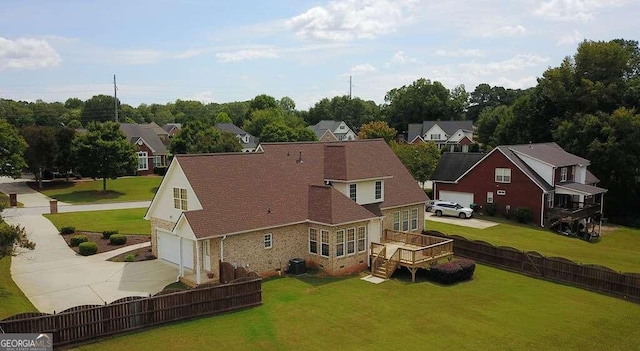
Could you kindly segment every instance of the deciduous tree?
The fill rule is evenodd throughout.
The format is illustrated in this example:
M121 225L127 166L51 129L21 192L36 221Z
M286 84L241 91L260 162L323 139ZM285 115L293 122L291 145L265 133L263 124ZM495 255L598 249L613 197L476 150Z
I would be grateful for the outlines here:
M238 140L233 134L221 132L205 122L201 120L193 120L186 123L183 127L171 140L170 149L173 154L186 154L209 153L238 152L242 150L242 146Z
M381 138L385 140L388 144L395 139L397 133L395 129L390 127L386 122L382 121L375 121L362 125L358 134L358 138L363 139L368 139Z
M29 126L22 129L22 135L28 146L24 154L29 170L34 173L37 181L40 188L42 188L42 174L44 170L52 168L58 152L58 147L56 139L56 132L53 127L35 126Z
M20 178L22 171L27 165L23 157L23 155L27 147L27 144L16 128L4 120L0 120L0 176L7 176L15 178Z

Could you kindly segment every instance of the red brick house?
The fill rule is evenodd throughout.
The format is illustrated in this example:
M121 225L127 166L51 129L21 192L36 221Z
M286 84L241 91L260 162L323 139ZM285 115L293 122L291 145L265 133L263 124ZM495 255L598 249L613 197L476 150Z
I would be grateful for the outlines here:
M164 130L155 123L147 124L133 124L121 123L120 127L129 140L136 148L136 154L138 158L138 166L136 175L146 175L153 174L156 167L166 167L169 153L167 149L168 135Z
M444 153L432 177L434 193L434 198L458 202L465 207L473 203L486 207L489 204L494 204L498 213L505 214L519 207L526 207L531 211L533 222L544 227L561 227L563 223L571 225L593 223L600 218L603 208L603 195L608 190L594 186L599 180L588 171L589 161L565 151L555 143L543 143L539 144L513 145L498 146L487 154L471 153L464 154L454 153Z
M243 266L264 276L273 275L286 269L290 258L304 258L308 266L315 267L330 275L343 275L367 269L372 243L381 242L384 229L418 234L423 230L426 195L400 161L384 141L377 139L345 142L263 143L261 152L175 156L145 216L152 224L152 251L158 258L176 264L180 279L196 284L202 283L208 274L217 276L221 261Z

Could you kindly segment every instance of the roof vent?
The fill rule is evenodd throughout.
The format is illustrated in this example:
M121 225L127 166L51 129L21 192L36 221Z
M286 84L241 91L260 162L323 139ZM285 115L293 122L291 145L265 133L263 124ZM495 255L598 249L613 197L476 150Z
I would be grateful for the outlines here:
M299 150L299 157L296 161L296 163L300 164L304 163L304 161L302 157L302 150Z

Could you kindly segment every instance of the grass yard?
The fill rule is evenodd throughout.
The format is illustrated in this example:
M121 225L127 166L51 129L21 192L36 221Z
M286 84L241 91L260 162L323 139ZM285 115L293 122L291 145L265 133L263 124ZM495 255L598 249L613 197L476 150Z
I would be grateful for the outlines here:
M78 212L51 214L43 215L47 218L59 229L66 226L73 226L78 231L101 232L107 230L116 230L123 234L137 234L150 235L150 222L143 219L147 209L145 208L139 208L135 209L126 209L99 211Z
M482 240L497 246L509 246L526 251L536 251L547 256L558 256L566 258L582 263L603 265L615 270L626 272L640 272L640 230L622 227L617 227L612 231L603 232L601 239L598 243L589 243L585 241L560 235L549 231L523 225L502 223L494 227L483 229L478 229L427 220L426 225L427 230L436 230L450 235L457 234L471 240Z
M640 317L640 306L629 302L484 266L478 266L473 281L447 287L440 286L421 279L416 283L411 283L407 272L402 280L393 279L378 285L365 282L356 277L344 278L276 278L263 282L264 304L259 307L229 314L177 323L82 346L79 350L113 350L136 349L171 350L179 349L192 350L220 349L225 350L478 350L605 350L609 351L637 349L640 331L636 324Z
M107 180L107 192L102 192L102 179L94 180L86 180L74 182L57 182L43 183L44 189L38 189L35 183L31 184L32 188L52 198L58 199L60 201L75 204L121 202L146 201L151 201L160 184L162 177L156 176L143 176L139 177L129 177Z
M11 257L5 257L0 260L0 320L22 312L37 312L36 308L31 303L14 282L11 277L10 271Z

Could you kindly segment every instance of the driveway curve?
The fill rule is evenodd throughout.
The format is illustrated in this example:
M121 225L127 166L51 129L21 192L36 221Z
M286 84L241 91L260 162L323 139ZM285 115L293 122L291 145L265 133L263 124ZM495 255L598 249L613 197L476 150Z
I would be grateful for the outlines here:
M156 293L169 283L176 281L178 271L174 266L159 260L126 263L105 261L109 258L130 250L150 245L147 243L130 246L100 254L86 257L79 255L69 248L53 224L40 214L48 212L48 198L39 193L25 196L26 192L18 199L26 205L21 209L6 209L2 214L7 223L20 225L24 227L30 240L37 244L34 250L21 249L18 255L12 258L11 274L14 281L39 311L48 313L59 312L74 306L89 304L106 304L126 296L146 296ZM134 204L130 203L117 204L65 206L65 212L88 210L146 207L148 202ZM22 179L22 186L19 182L4 183L0 183L0 191L28 188ZM46 207L38 206L44 197L47 201Z

